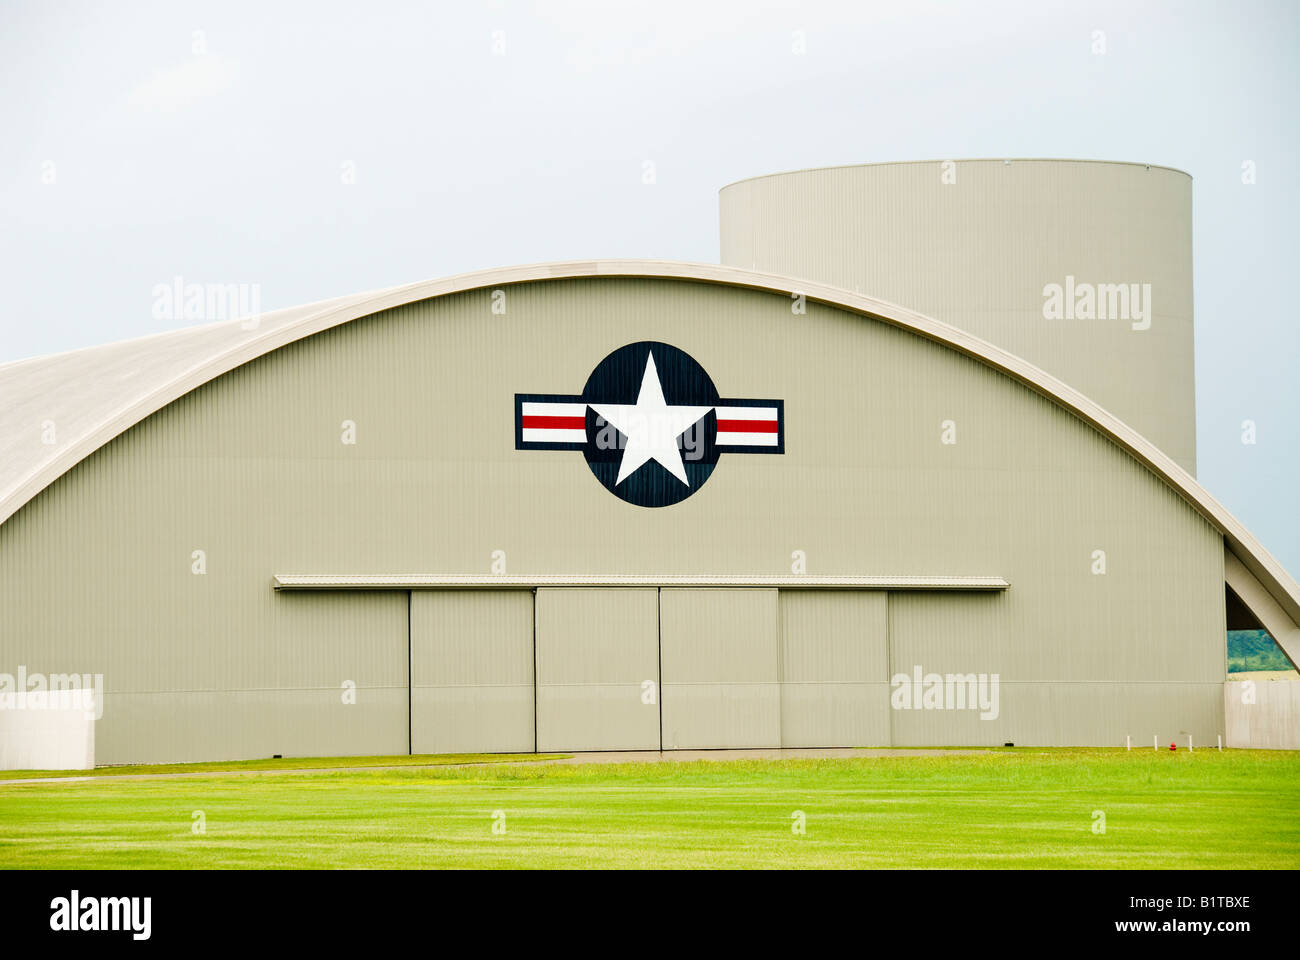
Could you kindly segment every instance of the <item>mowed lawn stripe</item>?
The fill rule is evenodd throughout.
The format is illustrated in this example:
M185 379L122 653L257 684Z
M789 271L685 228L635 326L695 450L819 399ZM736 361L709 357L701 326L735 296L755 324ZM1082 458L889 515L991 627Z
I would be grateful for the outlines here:
M0 867L128 868L313 867L1127 867L1300 867L1300 755L1280 752L1210 751L1193 756L1099 750L898 758L412 768L353 772L48 784L9 788L0 793ZM202 810L206 832L194 834L192 813ZM806 833L791 831L796 810L806 817ZM1093 832L1096 810L1104 814L1106 833ZM504 833L493 833L498 811L504 815Z

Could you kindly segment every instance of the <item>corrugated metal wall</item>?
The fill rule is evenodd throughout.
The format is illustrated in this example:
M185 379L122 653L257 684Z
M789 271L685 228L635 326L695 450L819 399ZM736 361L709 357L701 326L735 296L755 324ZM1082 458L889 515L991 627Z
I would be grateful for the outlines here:
M1115 414L1195 474L1192 246L1192 179L1182 172L1137 164L1050 160L958 160L948 169L940 162L875 164L806 170L753 178L724 187L720 193L721 263L822 282L896 303L964 329L1043 368ZM1135 330L1128 319L1044 319L1045 285L1065 285L1069 275L1079 284L1150 284L1154 309L1149 329Z
M890 739L887 640L887 594L850 591L781 591L779 597L781 644L781 746L794 747L889 745Z
M526 591L414 591L410 595L411 753L530 752L536 748L534 692L533 595Z
M17 663L43 673L80 672L105 676L104 719L96 726L98 763L165 762L180 760L405 753L407 749L407 595L383 592L360 595L309 594L266 598L263 647L251 651L240 635L250 611L225 608L203 589L208 582L202 576L172 581L176 619L167 617L144 583L112 576L117 601L138 605L138 624L116 605L103 606L103 596L74 586L67 593L83 597L47 611L57 642L14 656L11 632L5 671L14 673Z
M660 621L663 682L662 713L664 749L769 747L781 743L780 660L776 590L724 589L665 589L660 591Z
M1222 729L1221 693L1225 669L1222 640L1218 649L1176 646L1160 640L1170 629L1194 637L1198 623L1218 616L1211 597L1191 599L1183 611L1160 610L1158 623L1138 608L1113 603L1113 576L1126 576L1118 573L1094 577L1094 608L1110 621L1101 627L1081 624L1076 616L1045 616L1039 619L1019 616L1008 596L935 596L917 593L891 593L889 604L890 674L981 675L998 678L998 715L983 720L977 709L894 709L892 741L897 747L954 744L996 745L1007 742L1025 745L1081 744L1122 745L1130 735L1135 743L1149 743L1153 734L1170 737L1190 731L1200 743L1213 742ZM1132 637L1123 644L1110 642L1114 636Z
M659 676L658 593L656 589L601 589L543 588L536 590L536 628L538 749L542 751L585 750L658 750L660 746L658 695Z
M1002 575L1013 585L1001 597L918 596L916 617L890 612L902 643L951 644L963 670L1002 670L1008 698L1017 679L1161 691L1091 709L1053 699L1025 700L1026 726L1092 743L1113 743L1116 725L1138 727L1162 696L1177 704L1176 719L1202 711L1221 725L1224 668L1223 537L1160 480L1071 414L970 358L883 324L815 303L796 316L787 297L702 283L593 278L509 287L505 316L491 313L491 291L477 291L387 311L278 350L180 399L95 453L0 526L0 671L103 672L108 695L97 752L100 763L403 750L406 727L405 595L289 595L272 591L274 573L458 574L491 572L497 550L508 574L789 575L795 550L815 575ZM723 396L784 398L787 444L784 456L724 455L704 488L673 508L639 509L607 493L577 453L514 449L514 392L578 392L595 364L615 347L642 338L673 342L702 363ZM954 743L969 734L954 725L913 730L908 742ZM772 684L781 654L775 644L750 673ZM353 708L337 701L347 679L370 691ZM1021 735L985 722L979 741ZM944 419L956 420L956 444L940 443ZM1095 550L1107 551L1107 574L1090 572ZM356 444L342 443L344 420L356 423ZM953 603L971 605L971 620L949 616ZM205 573L192 572L196 550L206 551ZM917 646L927 669L940 650Z

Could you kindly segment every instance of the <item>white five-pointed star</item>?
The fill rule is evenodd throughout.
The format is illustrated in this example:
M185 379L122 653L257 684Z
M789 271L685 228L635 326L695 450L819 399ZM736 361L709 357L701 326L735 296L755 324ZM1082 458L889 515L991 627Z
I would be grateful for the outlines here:
M619 484L652 458L685 484L689 484L676 438L713 410L712 406L670 406L666 404L652 353L648 358L636 404L590 404L593 410L627 437L616 483Z

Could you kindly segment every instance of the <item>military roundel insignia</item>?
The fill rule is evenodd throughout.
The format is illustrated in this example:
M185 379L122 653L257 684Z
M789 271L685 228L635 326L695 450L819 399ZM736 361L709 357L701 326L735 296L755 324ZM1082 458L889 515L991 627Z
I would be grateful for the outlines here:
M650 340L625 345L606 356L594 369L580 395L515 394L515 447L521 450L581 450L593 474L610 492L629 503L649 507L669 506L685 499L705 484L723 453L784 454L784 405L782 400L722 399L704 368L687 353L671 345Z

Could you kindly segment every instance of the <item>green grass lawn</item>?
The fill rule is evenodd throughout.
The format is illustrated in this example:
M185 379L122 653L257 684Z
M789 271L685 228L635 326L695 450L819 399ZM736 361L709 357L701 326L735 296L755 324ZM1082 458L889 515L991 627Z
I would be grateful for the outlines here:
M1300 753L1260 751L1017 750L965 756L634 764L444 766L250 776L210 775L185 778L12 785L0 787L0 868L439 867L840 867L1300 868ZM206 834L192 832L192 813L204 811ZM791 830L795 810L807 816L804 836ZM1105 812L1106 833L1093 833L1096 810ZM493 834L495 811L504 812L505 833Z
M43 779L73 777L103 777L174 774L269 772L300 770L319 770L335 768L421 766L461 764L528 762L571 757L571 754L435 754L431 755L395 755L258 759L254 760L140 765L125 765L101 767L89 770L32 770L0 771L0 781L15 779Z

